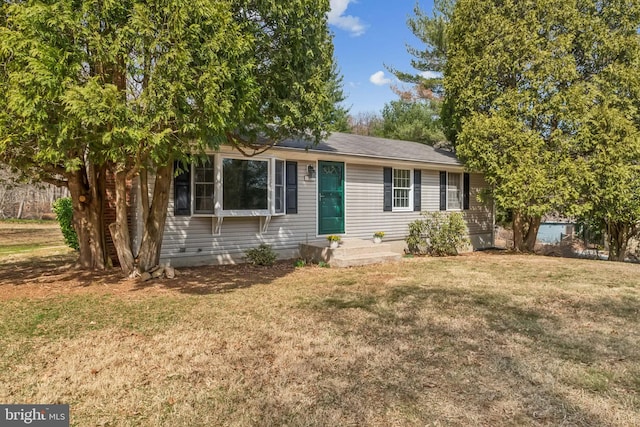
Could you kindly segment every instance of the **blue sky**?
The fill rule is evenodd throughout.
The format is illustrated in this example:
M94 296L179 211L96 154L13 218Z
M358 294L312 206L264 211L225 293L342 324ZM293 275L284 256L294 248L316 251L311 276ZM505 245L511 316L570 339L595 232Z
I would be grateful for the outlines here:
M334 35L335 55L339 67L344 77L344 92L347 97L344 103L354 115L363 112L380 112L385 103L399 98L391 90L390 85L400 83L385 69L385 64L403 71L414 71L410 65L411 57L406 50L406 44L422 48L423 44L413 35L407 26L407 19L414 15L413 11L417 0L331 0L331 11L329 15L329 24ZM419 0L418 5L430 15L433 5L432 0Z

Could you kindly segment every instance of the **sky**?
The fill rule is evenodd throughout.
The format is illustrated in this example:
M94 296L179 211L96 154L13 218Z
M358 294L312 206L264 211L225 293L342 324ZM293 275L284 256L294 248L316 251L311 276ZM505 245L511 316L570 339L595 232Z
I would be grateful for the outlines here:
M391 89L391 84L401 85L385 67L387 65L402 71L414 72L410 64L412 58L405 48L407 44L420 48L424 46L413 34L407 26L407 19L414 15L415 0L330 0L331 10L328 16L330 28L334 35L335 57L343 77L343 87L346 98L343 104L349 108L352 115L371 112L379 113L387 102L398 99ZM418 0L419 7L430 15L433 7L433 0Z

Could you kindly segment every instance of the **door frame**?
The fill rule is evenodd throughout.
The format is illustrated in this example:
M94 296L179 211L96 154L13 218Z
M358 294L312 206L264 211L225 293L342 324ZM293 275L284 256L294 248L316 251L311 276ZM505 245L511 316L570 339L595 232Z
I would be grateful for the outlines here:
M347 168L346 162L330 160L316 160L316 169L317 173L315 197L316 205L316 237L322 237L331 234L329 233L320 234L320 207L321 209L320 200L320 184L321 164L324 163L335 163L342 164L342 211L343 233L333 233L336 234L345 235L347 227L347 217L346 212L347 202L346 198L347 188L346 184Z

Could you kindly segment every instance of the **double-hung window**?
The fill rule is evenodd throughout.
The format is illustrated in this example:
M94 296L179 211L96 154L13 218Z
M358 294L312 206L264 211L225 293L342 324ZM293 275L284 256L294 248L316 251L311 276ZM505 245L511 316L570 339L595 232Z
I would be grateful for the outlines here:
M462 205L462 174L449 172L447 175L447 210L461 210L463 206Z
M275 160L274 185L274 214L285 214L285 162L281 160Z
M412 210L413 207L412 202L412 185L411 170L407 169L393 169L393 210Z
M214 157L209 155L204 163L195 165L194 168L194 214L213 214L215 205L214 194L215 185L214 176Z

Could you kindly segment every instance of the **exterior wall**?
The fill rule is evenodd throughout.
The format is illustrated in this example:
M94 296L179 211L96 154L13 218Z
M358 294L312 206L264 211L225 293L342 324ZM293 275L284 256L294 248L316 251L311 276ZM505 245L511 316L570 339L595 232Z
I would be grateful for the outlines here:
M267 231L261 232L261 217L224 217L218 235L213 228L217 220L211 217L187 216L174 216L173 191L172 185L160 262L176 266L235 263L244 261L246 250L267 242L283 259L297 257L300 243L325 241L324 236L317 235L317 179L308 179L307 166L312 165L317 170L317 160L345 162L345 238L371 239L374 231L385 231L385 241L402 241L406 236L408 223L420 217L420 212L383 212L383 167L388 166L410 169L418 168L422 170L422 196L421 205L423 210L434 211L439 210L439 170L462 172L461 167L433 165L433 169L425 169L425 164L410 164L399 162L391 164L387 161L310 152L300 150L272 149L266 156L298 162L298 214L272 216ZM477 188L485 185L481 175L471 174L470 210L464 211L474 248L492 247L492 230L493 226L492 209L481 204L476 200ZM141 220L138 195L135 199L137 208L133 214L137 222ZM137 227L133 234L139 242L141 228ZM139 191L139 186L134 184L134 190Z
M305 180L306 166L312 162L298 161L298 214L272 216L266 232L261 232L261 217L225 217L220 228L220 233L216 235L213 228L215 221L213 217L183 216L174 216L173 195L173 185L172 185L161 255L161 262L176 266L191 265L224 264L244 262L245 251L262 243L270 244L282 259L297 258L299 244L316 239L316 181ZM282 160L297 160L289 157Z
M408 233L407 226L410 222L420 218L420 212L383 212L383 166L376 166L353 164L347 164L347 177L346 236L355 238L370 239L375 231L385 231L385 240L403 240ZM466 221L473 247L477 249L492 246L492 233L493 225L491 208L479 202L477 196L480 188L487 187L481 175L473 173L470 178L470 209L463 212ZM422 211L439 211L439 170L421 169L422 178L421 183L421 201ZM401 165L394 165L398 167L408 167Z

